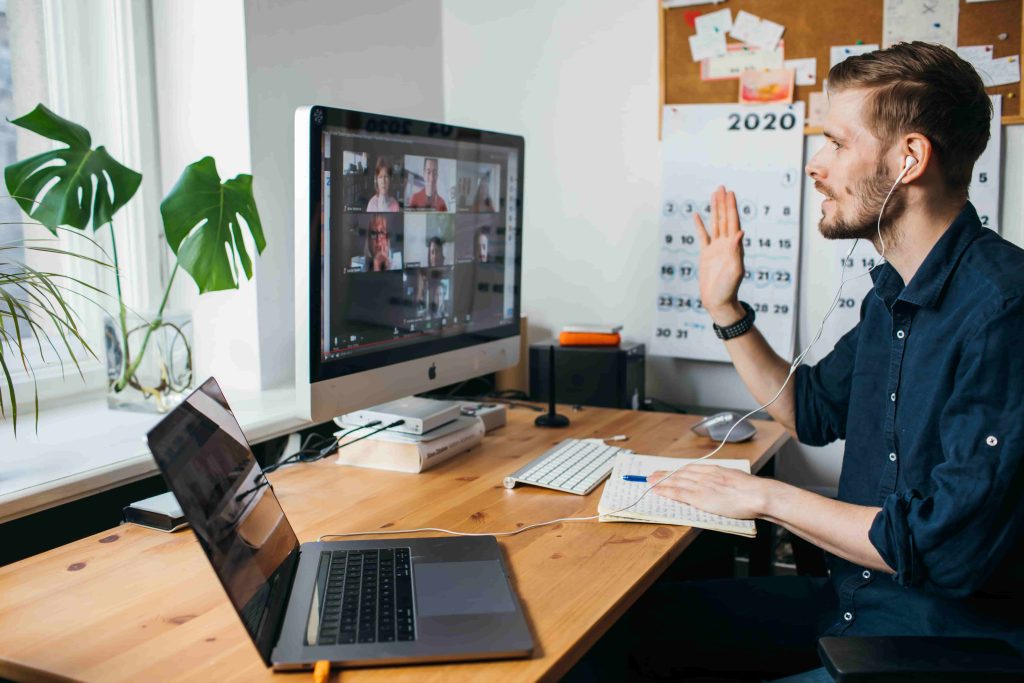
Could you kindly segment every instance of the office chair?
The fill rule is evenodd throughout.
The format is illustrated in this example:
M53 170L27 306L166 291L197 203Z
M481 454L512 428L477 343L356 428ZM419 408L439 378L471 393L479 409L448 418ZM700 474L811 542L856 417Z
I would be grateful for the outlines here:
M996 639L978 638L892 636L888 637L825 637L818 640L819 656L826 669L837 683L887 683L897 681L916 681L932 683L959 682L1024 681L1024 658L1006 642Z

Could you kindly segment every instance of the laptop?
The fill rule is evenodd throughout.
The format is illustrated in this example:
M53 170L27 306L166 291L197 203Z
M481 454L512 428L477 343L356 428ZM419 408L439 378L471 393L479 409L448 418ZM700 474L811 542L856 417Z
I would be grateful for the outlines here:
M494 536L299 543L269 483L264 476L217 382L211 377L148 433L150 450L265 664L279 670L310 669L319 660L350 666L522 657L530 655L534 646L519 602L511 587L500 549Z

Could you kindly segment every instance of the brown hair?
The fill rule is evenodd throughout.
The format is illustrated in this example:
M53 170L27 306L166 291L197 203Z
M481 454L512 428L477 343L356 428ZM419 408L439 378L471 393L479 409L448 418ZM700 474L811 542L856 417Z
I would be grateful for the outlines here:
M949 190L967 193L975 163L984 150L989 140L992 106L982 81L974 67L944 46L915 41L848 58L832 67L828 76L828 87L831 92L860 88L868 90L864 111L867 127L884 145L891 145L899 135L917 131L928 138L938 159L942 175Z
M375 177L380 174L381 169L386 169L388 175L390 176L392 173L392 167L390 163L386 157L380 156L377 161L375 169Z

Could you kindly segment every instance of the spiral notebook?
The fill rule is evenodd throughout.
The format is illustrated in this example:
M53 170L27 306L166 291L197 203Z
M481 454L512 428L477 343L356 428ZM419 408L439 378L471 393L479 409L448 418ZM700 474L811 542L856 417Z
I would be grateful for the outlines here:
M625 453L617 457L610 477L604 488L603 494L598 506L599 522L639 522L682 525L725 532L750 537L757 535L754 520L737 519L709 513L650 492L634 505L620 512L614 512L630 505L643 493L650 484L623 481L622 475L648 475L658 470L672 471L683 463L692 463L698 460ZM746 459L707 459L702 464L710 464L737 469L749 473L751 464Z

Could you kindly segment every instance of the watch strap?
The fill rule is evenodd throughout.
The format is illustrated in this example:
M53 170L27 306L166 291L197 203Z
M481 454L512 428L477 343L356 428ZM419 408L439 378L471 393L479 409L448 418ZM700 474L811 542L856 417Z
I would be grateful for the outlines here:
M726 340L732 339L742 335L754 327L755 314L754 310L746 302L740 301L740 304L746 312L743 318L732 324L724 327L713 323L713 328L716 335L719 339Z

